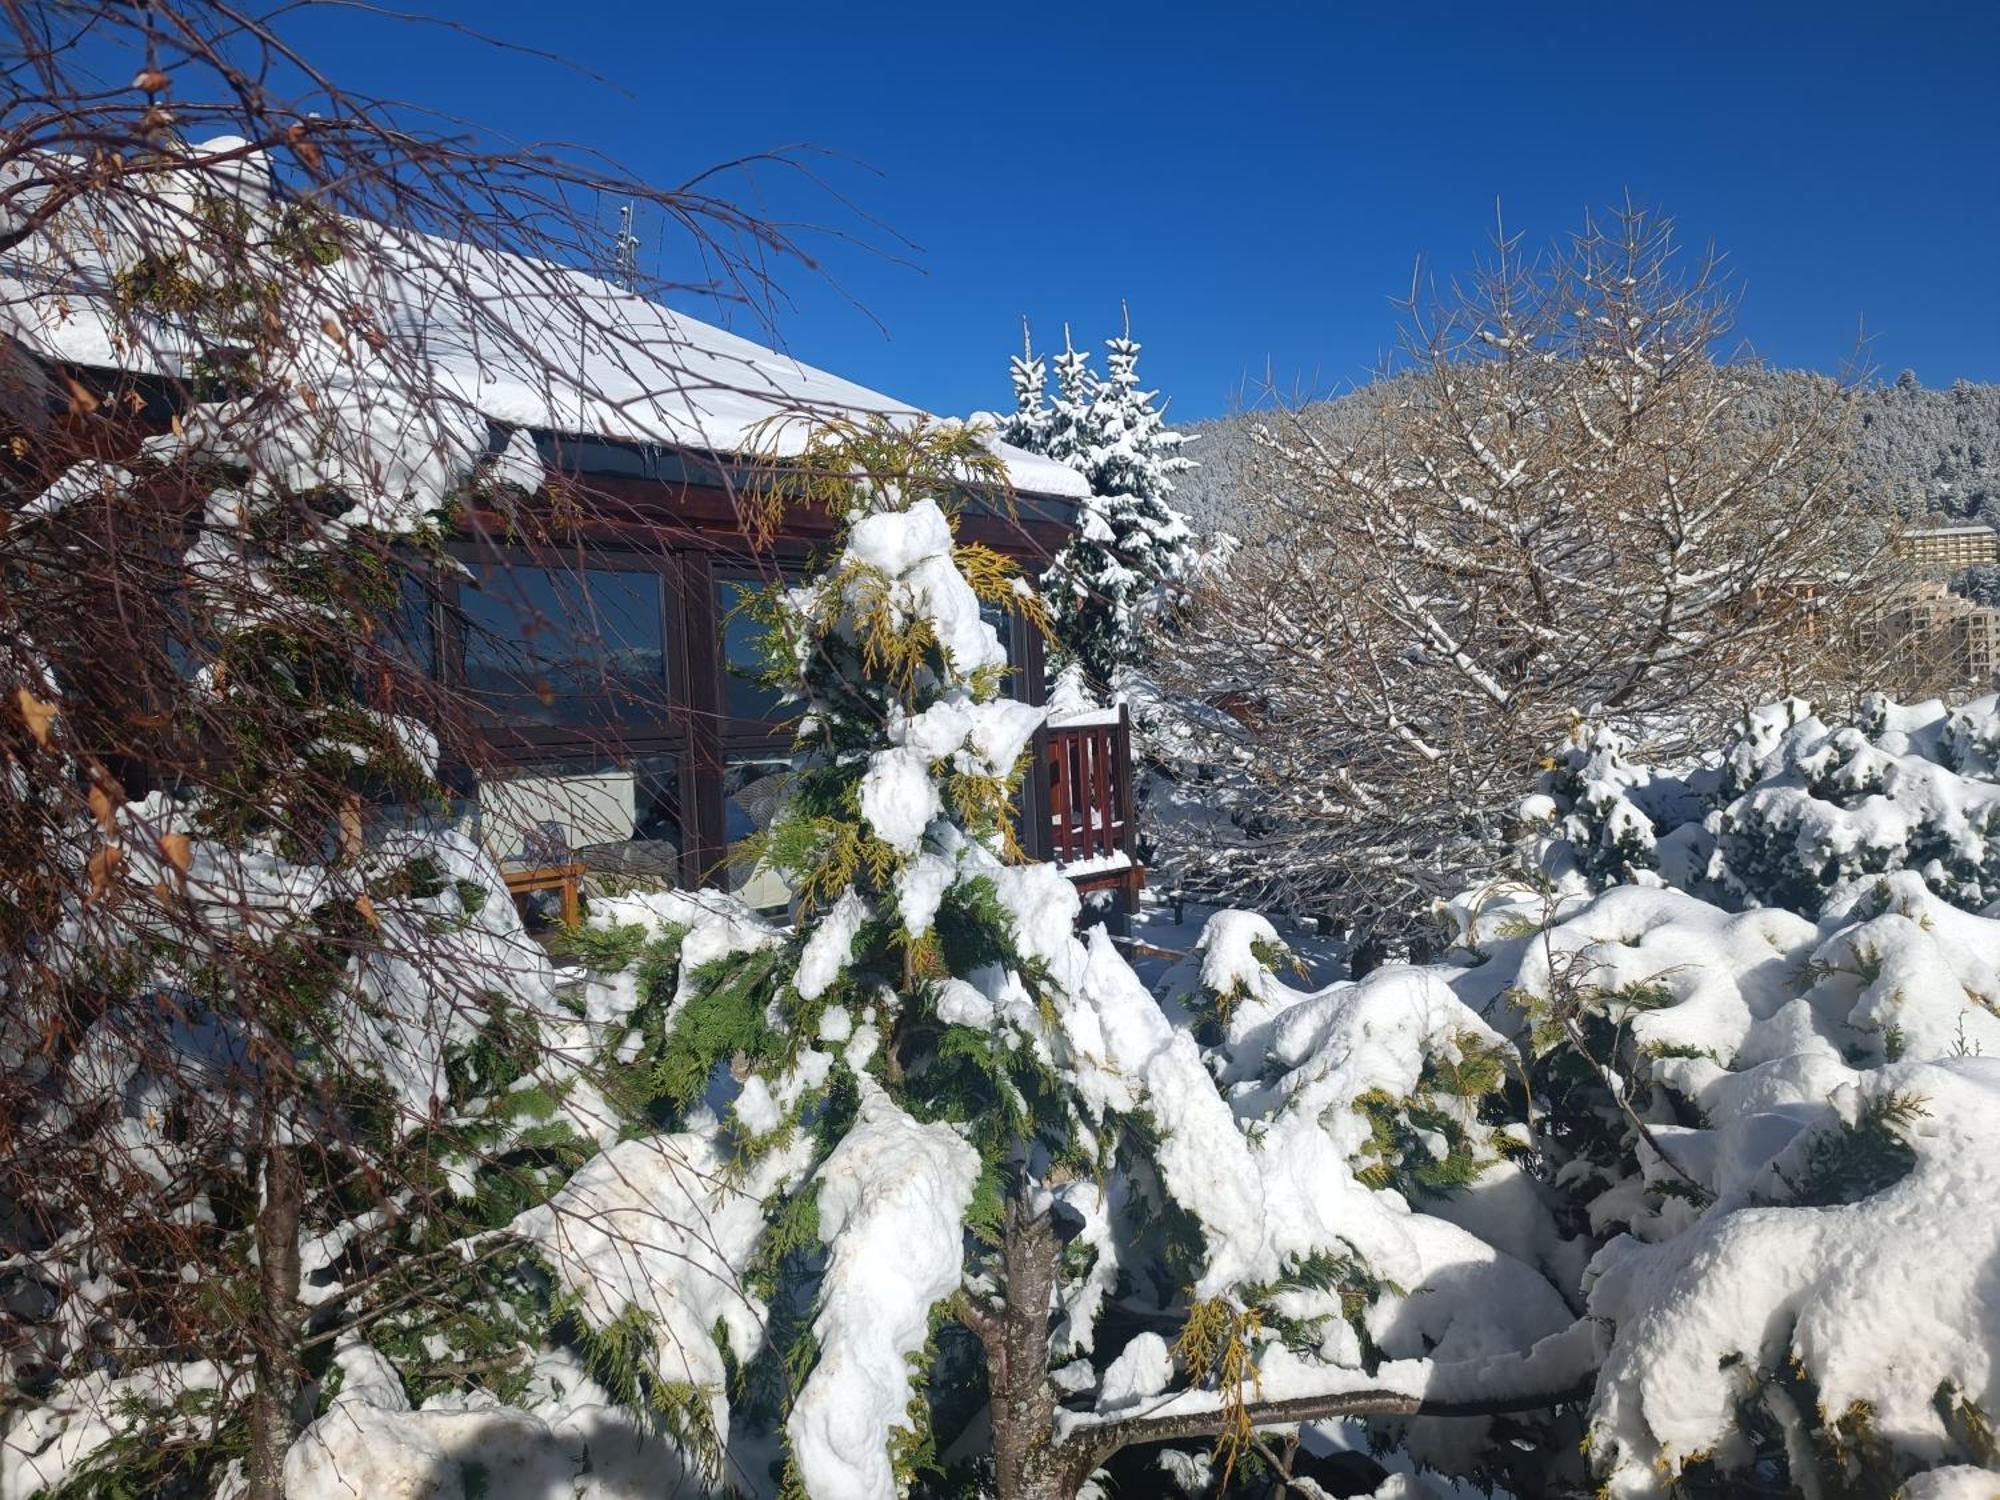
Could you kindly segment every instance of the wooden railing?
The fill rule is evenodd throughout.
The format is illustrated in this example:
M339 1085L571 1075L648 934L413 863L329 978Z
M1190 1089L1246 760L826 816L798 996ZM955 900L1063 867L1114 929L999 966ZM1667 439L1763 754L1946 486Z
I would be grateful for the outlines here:
M1134 815L1130 726L1125 708L1051 721L1044 731L1040 764L1048 834L1048 856L1060 866L1080 866L1109 873L1137 868L1136 819Z

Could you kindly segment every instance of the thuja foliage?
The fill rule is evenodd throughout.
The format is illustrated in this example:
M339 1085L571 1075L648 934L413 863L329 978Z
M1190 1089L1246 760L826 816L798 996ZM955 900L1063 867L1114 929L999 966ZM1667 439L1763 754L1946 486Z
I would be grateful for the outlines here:
M1021 856L1012 814L1038 712L1004 693L1010 666L984 610L1008 610L1040 630L1042 607L1003 554L951 535L965 506L1008 507L1005 472L984 434L953 424L823 424L758 487L757 513L772 525L785 507L817 507L838 519L838 536L809 583L765 589L744 606L762 627L763 682L800 705L788 798L750 855L785 876L799 904L794 938L687 971L652 1074L662 1104L684 1119L725 1068L746 1090L720 1123L736 1171L766 1184L765 1221L745 1277L769 1311L766 1343L736 1378L734 1423L785 1434L778 1480L785 1493L808 1493L837 1459L809 1439L812 1413L853 1396L828 1386L818 1330L839 1290L829 1282L845 1252L824 1218L822 1180L903 1138L939 1173L938 1198L895 1207L939 1246L921 1339L895 1356L910 1395L881 1419L884 1457L901 1487L940 1470L932 1406L961 1422L985 1375L949 1312L958 1297L963 1230L989 1255L1000 1244L1007 1204L1057 1163L1090 1170L1089 1138L1045 1050L993 1019L992 974L1008 970L1025 1017L1038 1024L1049 1006L995 881ZM631 964L647 939L613 928L581 939L600 961ZM865 1234L876 1185L864 1180L847 1232Z
M1103 1454L1059 1432L1059 1391L1082 1409L1126 1343L1154 1338L1177 1386L1214 1402L1222 1473L1262 1465L1250 1441L1266 1361L1383 1360L1368 1331L1377 1304L1402 1294L1332 1230L1279 1258L1259 1250L1256 1129L1237 1125L1192 1036L1179 1035L1110 944L1076 937L1077 896L1057 870L1021 862L1011 811L1040 711L1003 692L1007 664L989 617L995 605L1040 622L1033 596L997 554L956 541L952 521L965 505L1005 506L1003 479L984 436L952 425L868 423L808 443L767 476L758 506L815 505L835 517L835 538L806 583L768 589L749 606L765 629L764 682L798 706L789 795L754 855L789 881L796 902L789 932L680 895L610 904L576 948L639 979L644 1048L654 1115L678 1157L715 1163L712 1193L688 1211L718 1221L714 1240L757 1333L723 1341L727 1369L700 1451L759 1455L749 1485L783 1494L1074 1495ZM1396 1046L1379 1084L1301 1107L1294 1128L1338 1137L1361 1202L1374 1203L1369 1174L1414 1196L1447 1197L1499 1158L1482 1106L1500 1087L1495 1042L1471 1021ZM1287 1002L1274 970L1295 963L1270 934L1247 944L1249 969L1189 1008L1222 1034ZM670 955L625 916L669 907L695 915ZM650 1270L665 1305L690 1305L705 1275L662 1260ZM1213 1066L1259 1074L1266 1057L1221 1037ZM585 1224L609 1202L583 1195L564 1207ZM671 1330L678 1358L697 1330Z

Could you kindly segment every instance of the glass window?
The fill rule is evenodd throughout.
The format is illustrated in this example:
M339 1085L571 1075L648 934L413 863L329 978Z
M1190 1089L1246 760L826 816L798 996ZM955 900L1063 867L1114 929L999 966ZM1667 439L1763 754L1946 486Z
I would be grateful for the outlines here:
M652 477L657 469L652 451L640 445L574 436L561 436L548 432L537 432L534 437L538 454L547 465L562 472Z
M478 791L480 841L509 870L582 862L591 872L679 883L682 836L679 757L662 755L621 758L607 757L524 767L484 779Z
M726 887L751 906L766 909L790 905L792 891L783 878L764 861L750 857L746 841L767 831L782 807L790 787L792 768L789 758L764 754L728 756L724 770L724 832L727 845Z
M509 564L475 564L459 595L465 628L464 669L466 687L499 717L526 723L572 726L662 718L667 712L668 675L662 582L656 573L595 568L564 570Z
M982 602L980 610L982 619L995 629L1001 647L1007 658L1008 668L1002 683L1001 692L1004 697L1016 697L1019 693L1019 665L1015 658L1012 612L998 602Z
M787 704L782 694L758 681L763 659L759 650L762 628L743 605L763 587L757 581L723 579L716 584L723 660L723 710L728 717L778 723L796 715L798 704Z
M432 613L433 596L429 581L423 574L413 569L405 569L399 581L399 597L396 607L379 615L374 623L376 644L398 667L421 677L432 677L436 670L435 634Z
M213 662L219 643L216 635L197 617L198 597L184 587L176 587L162 598L163 647L168 665L180 680L192 680L206 666Z

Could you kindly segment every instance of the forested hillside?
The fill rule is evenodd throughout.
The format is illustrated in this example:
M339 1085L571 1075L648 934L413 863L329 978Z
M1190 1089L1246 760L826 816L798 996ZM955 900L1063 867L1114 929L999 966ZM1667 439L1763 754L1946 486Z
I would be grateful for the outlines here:
M1907 371L1890 383L1872 385L1861 391L1855 436L1857 472L1862 489L1899 513L1935 515L1939 520L1982 519L2000 524L2000 385L1959 381L1944 389L1924 387ZM1176 498L1200 529L1229 528L1230 499L1241 479L1254 425L1268 412L1268 403L1252 403L1246 410L1221 419L1189 425L1198 442L1188 451L1202 466L1178 482ZM1781 381L1817 380L1825 377L1794 371L1745 372L1745 377L1774 387ZM1346 397L1327 403L1337 409Z

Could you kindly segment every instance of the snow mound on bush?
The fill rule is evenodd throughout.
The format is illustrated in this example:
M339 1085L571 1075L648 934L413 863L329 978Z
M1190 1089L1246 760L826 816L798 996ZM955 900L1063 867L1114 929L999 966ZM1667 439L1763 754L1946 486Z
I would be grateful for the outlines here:
M718 1443L728 1431L727 1365L715 1334L721 1330L736 1361L746 1362L762 1344L766 1310L743 1282L764 1219L763 1199L804 1170L808 1147L801 1141L765 1157L744 1181L733 1171L729 1149L710 1132L626 1140L585 1163L549 1202L515 1220L513 1232L540 1250L591 1325L604 1330L635 1311L649 1322L661 1377L693 1386L707 1402Z
M814 1500L893 1500L899 1491L887 1448L892 1428L905 1427L913 1377L908 1361L928 1340L931 1308L958 1289L963 1256L961 1224L980 1170L979 1154L945 1123L918 1124L864 1073L860 1119L829 1156L818 1175L821 1225L830 1253L815 1330L821 1356L801 1389L786 1427L797 1468Z
M413 1410L391 1365L368 1346L349 1342L335 1357L343 1381L333 1405L298 1438L286 1455L284 1478L286 1500L624 1500L634 1495L698 1489L671 1443L642 1427L567 1355L547 1352L536 1361L524 1406L506 1406L481 1393L436 1398Z
M1931 1462L1948 1455L1947 1432L1935 1405L1947 1385L1990 1412L2000 1404L2000 1297L1984 1280L2000 1258L2000 1182L1990 1155L2000 1135L2000 1058L1889 1066L1836 1086L1825 1105L1847 1129L1863 1128L1866 1109L1896 1093L1923 1110L1906 1133L1916 1161L1902 1180L1855 1203L1808 1207L1757 1203L1808 1171L1808 1149L1821 1133L1799 1139L1772 1159L1762 1193L1738 1191L1735 1210L1712 1213L1682 1234L1655 1246L1622 1236L1601 1251L1591 1269L1590 1312L1618 1329L1601 1371L1592 1422L1593 1448L1614 1477L1613 1495L1655 1495L1657 1472L1676 1470L1697 1454L1729 1458L1741 1403L1760 1399L1753 1373L1793 1369L1811 1381L1829 1421L1858 1409L1908 1457Z

